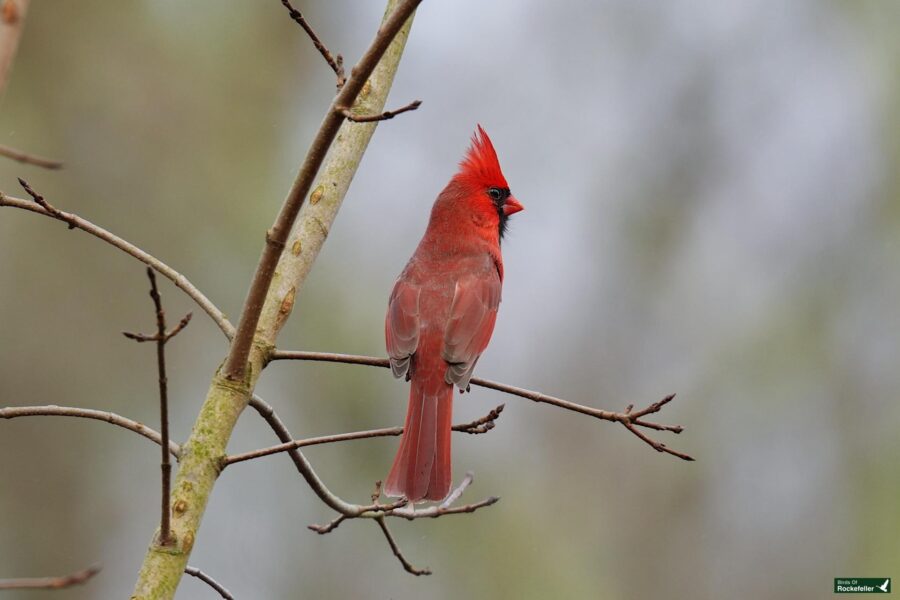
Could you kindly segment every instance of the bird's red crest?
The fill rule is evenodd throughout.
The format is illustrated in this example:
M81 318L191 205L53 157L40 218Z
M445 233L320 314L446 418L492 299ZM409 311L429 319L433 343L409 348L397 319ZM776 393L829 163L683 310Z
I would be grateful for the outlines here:
M459 177L475 183L480 186L486 186L508 187L500 167L496 152L488 135L479 124L475 133L472 137L472 143L460 165Z

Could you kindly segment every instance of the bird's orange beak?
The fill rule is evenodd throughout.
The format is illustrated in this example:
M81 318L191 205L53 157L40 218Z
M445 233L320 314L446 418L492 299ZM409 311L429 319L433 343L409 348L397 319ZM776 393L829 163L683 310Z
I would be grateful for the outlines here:
M509 216L518 212L524 210L524 206L513 196L509 196L506 200L503 206L503 211L506 216Z

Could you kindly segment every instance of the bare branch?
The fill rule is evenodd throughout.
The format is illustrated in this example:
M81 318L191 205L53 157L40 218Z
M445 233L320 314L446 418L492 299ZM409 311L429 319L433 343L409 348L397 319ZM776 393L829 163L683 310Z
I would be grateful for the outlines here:
M330 52L300 12L294 8L288 0L281 0L282 3L289 12L290 17L301 26L310 38L316 48L320 53L334 72L337 78L337 89L340 90L343 86L346 80L343 64L343 58L340 54L334 55Z
M26 153L4 145L0 145L0 156L8 158L24 164L33 165L52 170L62 169L63 163L55 160L49 159Z
M192 318L192 313L187 313L179 322L175 327L164 334L164 341L168 341L182 331L190 322Z
M374 518L384 534L393 553L399 560L406 571L417 576L433 574L429 568L418 569L407 560L400 550L389 529L385 521L384 516L379 516Z
M99 573L101 569L99 566L94 566L65 576L32 578L4 579L0 579L0 590L25 589L63 589L84 583Z
M331 521L323 525L319 525L313 524L307 525L307 528L319 534L325 534L329 533L338 527L342 522L348 518L346 515L340 514Z
M75 228L76 226L66 215L48 203L42 196L35 192L27 182L21 178L18 178L19 183L32 199L52 217L67 223L70 230Z
M339 113L352 122L361 123L366 123L382 121L391 119L400 114L418 109L421 104L421 100L416 100L398 109L390 111L385 111L376 115L364 115L354 114L350 109L345 106L339 106L335 108Z
M156 431L138 422L111 412L80 408L51 405L44 406L24 406L0 408L0 419L10 419L33 416L58 416L82 418L106 422L134 432L152 441L157 444L162 445L161 435ZM180 459L181 449L177 443L169 441L169 451L176 459Z
M330 491L319 478L306 458L297 447L287 451L298 471L307 482L315 494L331 508L343 515L354 516L362 512L362 507L344 501ZM248 404L253 408L264 418L280 440L285 443L291 442L293 438L289 431L270 405L263 400L259 396L253 395Z
M161 439L163 448L169 445L168 394L168 383L166 371L165 346L168 341L187 326L191 317L190 313L182 319L178 325L172 330L167 332L165 313L158 288L155 273L152 268L147 267L146 272L151 286L150 293L155 309L157 328L156 334L152 336L123 332L125 336L136 341L141 342L152 340L156 342L160 406ZM170 519L171 465L168 452L163 449L161 457L161 520L159 542L160 546L169 546L174 544L170 529Z
M266 243L251 284L223 372L228 380L242 381L246 372L251 349L259 320L275 271L298 213L310 191L314 179L345 118L334 109L338 106L352 106L362 90L364 85L395 36L422 0L403 0L383 23L371 44L352 71L350 76L333 101L309 149L292 187L272 227L266 232Z
M400 436L403 431L403 427L393 427L324 436L295 440L274 446L244 453L225 457L222 462L222 469L233 464L295 449L308 446L379 437ZM503 405L500 405L485 416L469 423L454 425L452 430L472 434L485 433L494 427L494 423L503 409Z
M233 464L295 449L308 446L370 438L392 436L400 436L404 428L398 427L387 428L316 437L289 441L285 443L262 449L225 457L222 462L223 468Z
M197 288L185 276L152 255L110 232L72 213L65 212L54 208L50 210L35 202L9 196L0 192L0 207L7 206L25 210L60 220L100 239L119 249L152 268L171 281L188 295L217 325L229 340L234 336L234 327L221 311Z
M683 431L683 427L678 425L666 425L643 420L646 415L657 413L676 396L672 394L636 412L631 413L631 407L621 412L614 412L582 405L534 391L506 384L473 377L470 382L471 384L531 400L535 402L548 404L603 420L620 423L637 437L659 452L667 453L687 461L694 461L693 457L674 450L661 443L651 439L636 428L640 427L679 434ZM270 360L296 360L343 363L389 368L388 359L367 356L317 352L276 350L270 353Z
M221 597L227 600L234 600L234 598L228 590L211 577L199 569L188 565L185 569L185 573L201 580L206 583L217 592L218 592Z
M320 534L326 534L334 530L343 522L348 519L366 517L374 519L382 531L393 553L407 572L417 576L432 574L431 569L419 569L410 563L403 554L388 527L385 518L389 516L401 517L410 520L421 518L435 518L450 514L470 513L480 508L492 505L500 499L493 496L473 504L455 507L450 505L456 502L468 486L472 483L474 476L472 472L468 472L460 484L448 496L441 504L424 509L416 510L413 505L409 505L382 512L362 514L357 517L339 515L331 521L323 525L309 525L308 528ZM377 481L372 498L373 504L378 505L378 499L381 493L381 481Z
M505 404L501 404L492 410L485 416L468 423L456 425L452 427L453 430L470 434L481 434L486 433L495 427L495 421L499 418L500 414L505 408Z

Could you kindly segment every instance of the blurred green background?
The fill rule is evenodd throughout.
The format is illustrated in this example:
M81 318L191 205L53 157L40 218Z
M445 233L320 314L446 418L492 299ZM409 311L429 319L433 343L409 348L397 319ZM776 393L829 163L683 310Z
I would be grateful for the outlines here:
M383 355L383 314L390 287L421 235L433 199L453 173L477 121L491 134L513 191L528 209L514 218L504 249L507 270L503 309L478 374L616 411L679 392L659 420L687 426L683 435L659 437L699 459L691 465L652 451L620 427L477 388L457 402L458 421L475 418L502 401L508 408L490 435L454 437L455 472L476 471L467 499L499 494L501 503L479 514L393 525L408 558L435 573L418 579L403 572L373 522L352 522L321 538L305 527L332 517L281 455L229 468L215 490L190 562L216 577L239 598L818 598L830 596L833 577L900 576L900 368L900 143L900 4L883 2L563 2L425 2L417 16L389 105L423 99L421 110L380 125L334 229L281 337L281 347ZM105 226L181 270L233 318L238 312L268 227L334 91L333 76L276 0L33 1L12 79L0 106L0 143L65 160L66 170L52 173L0 159L0 189L22 197L14 178L22 175L53 203ZM153 319L142 265L81 232L22 211L0 208L0 405L60 404L109 410L157 426L154 350L123 339L120 330L151 330ZM7 593L4 598L127 598L158 516L158 451L135 434L93 421L34 418L0 422L0 577L62 574L101 562L105 571L88 585L62 592ZM399 424L405 411L406 387L381 370L339 365L274 364L258 388L298 437ZM194 323L169 348L174 436L183 441L226 346L216 328L170 283L161 284L171 317L195 310ZM350 500L363 501L388 468L397 440L379 439L311 449L308 455L333 490ZM329 46L354 61L370 40L384 9L380 2L297 2ZM242 451L275 443L272 433L249 411L241 420L229 449ZM186 577L178 598L214 597L203 585Z

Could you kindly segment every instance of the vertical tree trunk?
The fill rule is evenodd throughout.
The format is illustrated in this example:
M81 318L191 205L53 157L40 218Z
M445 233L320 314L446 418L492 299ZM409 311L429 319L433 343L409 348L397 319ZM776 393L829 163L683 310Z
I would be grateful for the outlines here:
M316 180L310 198L304 205L276 269L274 279L266 297L249 358L249 366L242 381L229 380L220 368L214 376L190 437L183 446L179 469L171 497L173 546L160 546L155 534L144 560L132 599L153 600L173 598L189 558L205 508L219 473L219 465L237 420L246 405L280 330L292 310L295 297L319 252L377 124L371 123L360 124L344 121ZM411 16L393 40L359 95L353 110L368 114L382 112L413 21ZM399 4L399 0L389 0L386 16Z

